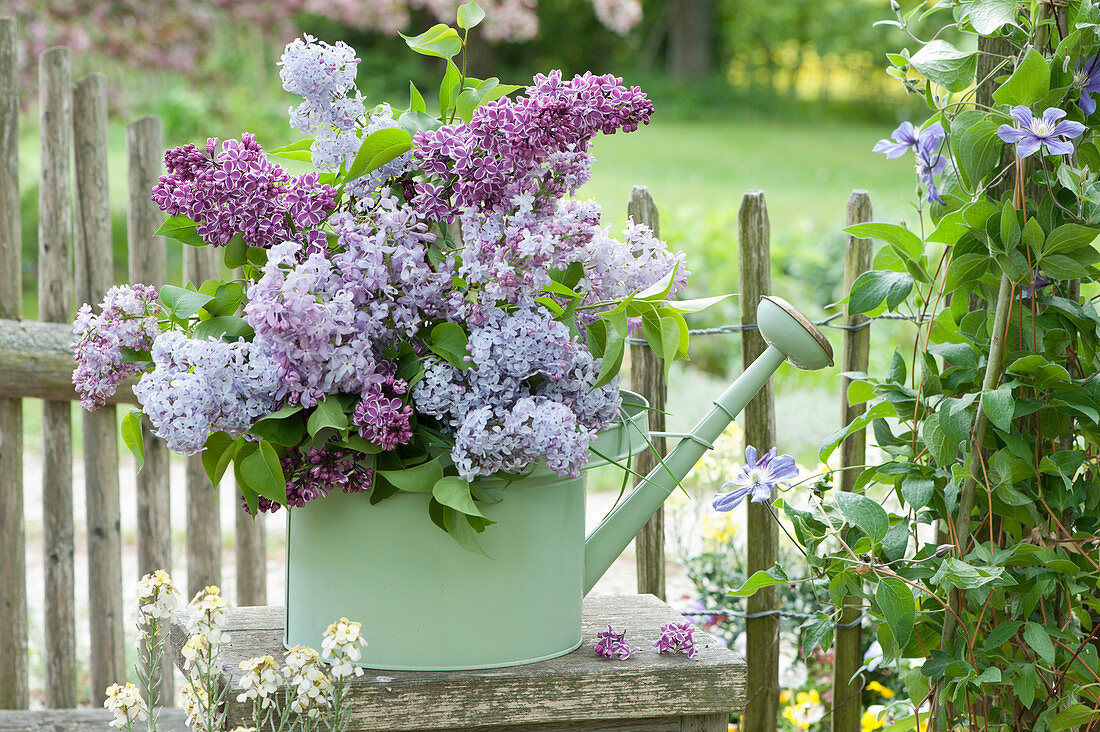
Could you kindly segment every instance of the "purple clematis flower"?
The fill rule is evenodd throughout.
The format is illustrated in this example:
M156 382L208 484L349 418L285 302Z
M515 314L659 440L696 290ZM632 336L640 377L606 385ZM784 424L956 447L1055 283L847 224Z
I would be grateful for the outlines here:
M776 487L782 485L789 487L791 479L799 475L793 456L788 455L776 456L777 449L773 447L758 460L756 449L750 445L745 448L746 461L739 475L721 487L725 489L734 486L730 492L715 494L712 504L715 509L721 511L728 511L738 506L747 495L751 502L766 502L770 500Z
M1045 110L1041 118L1036 119L1029 108L1021 104L1012 108L1011 115L1018 124L1016 128L1003 123L996 134L1004 141L1016 144L1016 153L1019 158L1026 158L1044 148L1048 155L1065 155L1073 152L1073 145L1068 140L1080 136L1086 128L1081 122L1065 120L1066 112L1060 109L1052 107Z
M1081 86L1081 94L1077 105L1087 117L1096 111L1097 104L1091 95L1100 93L1100 55L1095 55L1082 63L1078 64L1075 74L1075 82Z
M1020 290L1020 299L1024 300L1032 298L1041 294L1043 290L1053 284L1054 280L1040 272L1033 273L1033 282L1021 285Z
M926 192L927 201L944 204L934 180L933 176L942 172L946 168L947 160L940 152L945 133L941 122L936 122L919 131L909 122L903 122L892 134L892 139L883 139L877 142L872 151L883 154L890 158L899 158L911 149L915 152L917 163L916 168L919 179Z

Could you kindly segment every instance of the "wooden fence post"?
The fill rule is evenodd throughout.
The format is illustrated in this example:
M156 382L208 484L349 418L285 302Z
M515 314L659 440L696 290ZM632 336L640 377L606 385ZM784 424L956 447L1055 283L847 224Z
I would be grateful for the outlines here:
M29 706L28 677L28 635L22 452L22 399L0 398L0 660L0 709L21 709ZM16 22L9 18L0 18L0 319L18 319L22 313L21 261L22 257L18 166L18 94Z
M265 605L267 594L266 571L266 533L265 518L262 513L254 518L239 506L235 514L236 520L235 524L237 587L237 605L242 606L252 606Z
M74 523L73 519L71 402L65 401L44 401L42 419L44 533L46 581L45 602L45 652L46 706L53 708L76 707L75 609L74 586ZM73 297L72 240L73 236L71 164L72 150L72 107L69 49L56 47L45 50L39 58L41 161L38 230L38 316L42 322L71 322Z
M221 585L221 528L217 487L212 486L203 466L200 453L186 458L186 479L187 501L186 536L188 597L192 597L208 585ZM216 278L220 273L220 251L211 246L199 247L186 246L184 250L184 279L199 287L207 279Z
M664 539L664 512L662 506L638 533L635 540L637 593L652 594L662 600L666 598ZM631 387L638 393L647 399L653 411L649 411L649 430L663 432L666 424L665 414L667 387L665 364L645 345L631 345ZM646 186L633 186L628 205L628 214L636 224L646 224L659 238L659 217L657 208ZM636 459L636 472L646 476L658 463L656 455L650 450L644 450ZM662 457L666 454L665 438L655 436L652 440L654 450Z
M142 283L159 287L167 281L166 244L164 238L153 235L164 217L149 196L162 170L163 138L161 119L146 115L127 126L128 192L127 226L129 278L132 283ZM152 435L147 422L143 429L145 462L137 477L138 504L137 531L139 576L159 569L170 570L169 470L168 453L165 443ZM150 699L150 706L161 700L169 704L174 697L171 659L165 654L159 700Z
M851 628L837 628L834 648L832 732L860 732L862 717L861 695L863 688L862 678L855 675L863 663L861 629L858 625ZM841 469L838 489L852 492L859 474L858 470L845 470L865 463L866 449L866 430L860 430L847 438L841 445ZM861 239L848 235L846 239L844 293L849 292L855 280L872 267L872 243L870 239ZM847 372L866 372L868 367L870 334L869 326L856 330L846 330L844 336L842 371ZM848 226L872 220L871 202L866 190L855 190L848 199L846 217ZM848 399L849 378L841 377L841 425L846 426L865 411L865 404L850 405ZM855 597L847 597L840 620L841 624L857 622L862 613L862 601ZM848 315L845 325L852 327L869 322L863 314Z
M779 653L779 617L771 615L746 620L747 701L740 728L746 732L775 732L779 701L778 667ZM770 294L770 225L763 191L755 190L745 193L739 212L739 295L742 325L756 323L756 309L762 295ZM746 502L748 542L746 576L773 566L778 558L778 527L766 504ZM775 445L774 383L770 380L744 410L744 437L746 445L753 445L761 454ZM776 586L756 591L746 602L746 611L750 614L778 610L778 594ZM768 347L758 331L743 332L742 343L743 366L747 367Z
M116 406L108 405L96 411L82 413L87 525L91 700L94 707L102 704L107 686L125 681L122 564L121 554L118 431ZM108 112L106 82L104 74L94 73L77 80L73 87L75 175L75 234L76 302L97 305L114 282L110 202L108 182Z

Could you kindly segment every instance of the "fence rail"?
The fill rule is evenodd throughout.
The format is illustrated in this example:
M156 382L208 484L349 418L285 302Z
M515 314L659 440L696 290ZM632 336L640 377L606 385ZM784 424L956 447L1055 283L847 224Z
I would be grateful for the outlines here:
M127 678L124 662L127 629L123 619L123 584L138 579L123 577L117 403L133 403L132 383L124 385L108 407L81 415L86 516L89 659L77 659L74 495L71 402L77 398L72 383L72 321L76 303L99 302L113 282L107 127L107 91L104 76L95 73L71 82L69 50L51 47L39 56L41 155L38 244L38 322L23 322L16 57L16 26L11 19L0 20L0 578L0 709L26 709L29 705L28 594L24 492L23 398L42 398L44 590L44 618L34 620L44 631L45 704L54 708L73 708L84 691L97 706L107 685ZM167 281L165 241L153 235L163 217L148 195L162 168L163 142L159 118L142 117L127 128L127 170L128 198L127 223L129 279L159 286ZM171 565L168 454L163 442L146 433L146 465L137 478L138 575ZM185 488L190 496L185 548L189 590L220 581L221 529L206 473L189 463ZM264 524L244 518L236 522L238 605L266 603ZM218 263L188 258L189 276L206 278L214 274ZM167 657L162 700L173 703L171 662ZM88 666L90 689L79 689L78 661ZM236 491L229 478L222 488Z
M92 74L70 83L68 50L50 48L40 57L42 152L39 211L39 322L23 322L18 163L18 119L14 20L0 19L0 659L0 709L26 709L29 703L26 547L23 486L22 399L43 398L46 671L48 707L73 708L77 701L72 450L70 402L77 398L72 383L71 320L76 302L99 302L112 283L111 223L108 191L106 86L103 75ZM87 525L91 700L98 705L107 684L125 680L120 499L116 404L134 403L131 380L122 386L111 404L97 412L82 414ZM161 285L167 281L165 241L153 235L162 218L148 194L160 171L163 143L160 119L145 116L127 127L127 228L129 280ZM745 611L704 611L747 619L748 700L743 730L773 730L779 703L778 661L780 609L776 587L750 597ZM749 191L739 213L741 324L696 331L702 333L741 333L745 366L766 347L754 325L757 302L770 291L769 219L763 191ZM137 475L138 575L171 565L168 450L145 429L145 468ZM210 484L197 457L186 461L186 561L189 593L221 581L221 527ZM265 526L238 510L234 529L237 548L237 605L266 604ZM859 731L858 677L861 610L853 604L838 624L838 639L847 650L837 656L835 698L857 699L857 703L834 708L833 732ZM665 597L664 520L660 511L636 538L638 592ZM651 429L663 434L667 386L662 368L647 349L633 347L632 386L659 409L650 414ZM778 556L778 529L767 507L748 502L749 572L770 567ZM775 444L775 409L771 383L744 410L745 440L760 447ZM844 330L844 370L865 370L869 320L858 316L837 324L822 322ZM184 277L197 284L220 273L214 250L187 248ZM658 231L658 209L647 189L636 186L627 205L631 216ZM845 280L849 282L870 266L870 241L849 239ZM858 190L848 204L848 223L870 219L870 200ZM843 448L844 464L859 464L865 436L853 435ZM172 704L171 672L166 667L161 703ZM850 420L845 381L842 385L843 417ZM653 441L663 453L663 437ZM228 477L223 488L236 491Z

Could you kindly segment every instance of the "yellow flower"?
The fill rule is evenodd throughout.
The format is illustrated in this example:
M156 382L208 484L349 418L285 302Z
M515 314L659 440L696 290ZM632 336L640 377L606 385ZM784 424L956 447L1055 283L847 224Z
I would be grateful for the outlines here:
M861 720L862 732L870 732L882 728L884 724L875 714L867 710L863 715Z
M799 692L796 698L796 702L799 706L820 704L820 697L816 689L812 689L808 692Z
M779 700L781 704L785 704L789 702L791 698L791 692L788 690L783 690L780 695Z
M806 730L823 719L825 715L825 708L820 702L820 696L816 690L812 689L808 692L799 692L796 697L796 704L784 707L783 715L792 725L801 730Z
M884 698L888 699L895 696L895 692L891 689L887 688L877 681L872 681L866 686L866 690L876 692Z

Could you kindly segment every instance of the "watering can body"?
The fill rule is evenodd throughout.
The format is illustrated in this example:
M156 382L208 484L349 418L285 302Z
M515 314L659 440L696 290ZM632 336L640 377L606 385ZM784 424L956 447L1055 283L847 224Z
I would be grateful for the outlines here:
M362 622L369 643L359 664L368 668L403 670L461 670L519 665L564 655L580 646L581 604L585 595L700 458L785 359L802 368L820 368L831 364L831 348L814 326L781 299L765 298L758 311L758 324L770 347L722 394L695 428L585 539L584 477L559 478L542 465L520 480L507 483L505 499L484 509L486 516L497 523L479 536L488 556L467 552L425 518L428 495L402 492L373 506L361 496L336 493L288 513L287 546L286 647L303 644L319 647L322 630L341 616ZM648 446L648 417L643 399L623 393L627 418L599 436L592 453L622 460ZM502 480L489 478L487 487L506 487ZM589 467L602 461L594 456Z

